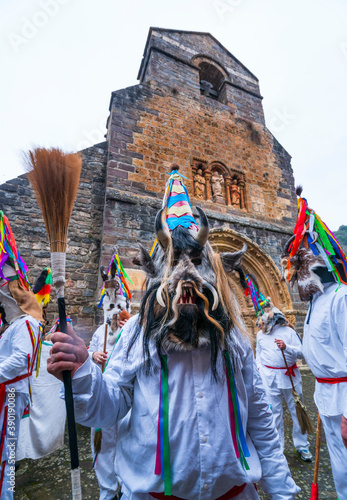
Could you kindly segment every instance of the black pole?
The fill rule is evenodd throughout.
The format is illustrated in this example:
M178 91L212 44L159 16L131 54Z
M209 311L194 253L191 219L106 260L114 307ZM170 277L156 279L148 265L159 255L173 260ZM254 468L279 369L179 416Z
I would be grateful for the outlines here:
M73 470L79 467L77 436L75 419L74 410L74 406L72 390L71 371L63 371L63 379L65 394L65 402L69 437L69 441L71 464L71 469ZM67 327L66 314L65 301L64 297L58 298L58 306L60 327L60 331L67 334Z

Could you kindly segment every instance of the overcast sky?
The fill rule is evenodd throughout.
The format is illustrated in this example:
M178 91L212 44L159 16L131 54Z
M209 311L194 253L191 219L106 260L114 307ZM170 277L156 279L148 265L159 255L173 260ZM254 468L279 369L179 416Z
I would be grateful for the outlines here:
M301 183L309 203L333 230L347 223L346 204L346 166L347 149L346 130L347 108L346 100L347 78L347 1L341 0L108 0L2 0L0 10L1 40L0 58L1 62L0 183L22 173L20 151L36 145L57 146L72 150L78 150L103 140L111 91L137 84L136 79L148 31L150 26L186 30L210 32L259 78L267 126L291 155L296 183Z

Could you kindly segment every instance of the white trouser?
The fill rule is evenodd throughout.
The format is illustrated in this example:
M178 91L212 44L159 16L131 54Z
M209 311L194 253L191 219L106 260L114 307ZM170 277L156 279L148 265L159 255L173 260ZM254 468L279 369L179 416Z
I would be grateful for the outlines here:
M280 389L278 388L265 386L267 396L272 409L275 425L278 431L280 438L282 453L284 449L284 434L283 413L282 396L284 396L289 412L290 412L293 424L292 429L292 436L294 447L299 451L305 449L309 449L309 443L307 438L307 434L302 434L297 418L295 405L292 393L292 389ZM302 385L300 382L295 388L302 401Z
M0 429L3 429L5 407L8 406L7 427L0 467L0 478L2 471L2 463L5 459L6 461L1 494L1 500L12 500L14 495L15 487L15 456L21 419L29 398L26 394L15 392L8 392L6 395L2 410L0 416Z
M97 457L94 467L100 490L100 495L99 500L112 500L116 494L119 482L115 473L114 463L116 451L117 431L117 424L112 427L102 429L102 437L101 450ZM94 445L94 428L91 431L91 444L93 459L95 458Z
M342 415L334 416L329 416L320 415L325 434L329 452L331 464L336 490L339 500L347 499L347 450L343 443L341 435L341 423Z

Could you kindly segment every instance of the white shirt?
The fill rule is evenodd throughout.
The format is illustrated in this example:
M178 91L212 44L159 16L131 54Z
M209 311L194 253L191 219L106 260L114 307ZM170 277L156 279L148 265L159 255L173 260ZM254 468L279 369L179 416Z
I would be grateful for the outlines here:
M217 367L222 382L213 382L209 347L184 352L170 351L167 356L169 376L169 430L172 484L172 495L187 499L206 500L216 499L236 485L257 482L263 476L263 487L273 500L287 500L295 498L295 493L300 491L291 477L285 457L281 452L277 433L250 345L243 339L234 355L235 378L239 399L241 416L251 456L247 460L251 469L247 472L243 469L233 447L230 426L228 398L224 364L220 355ZM142 337L138 340L127 355L128 346L139 317L134 315L126 324L104 374L88 359L76 372L73 379L76 421L89 426L109 427L124 417L119 426L115 466L117 475L122 478L124 491L127 498L134 500L148 499L147 492L164 492L164 485L160 477L154 474L156 452L160 377L160 362L154 345L150 344L151 358L155 368L147 375L144 367Z
M315 376L319 378L328 378L347 377L347 286L342 284L337 290L338 285L334 283L324 285L324 293L318 292L313 296L312 305L307 314L304 327L303 352L306 361ZM316 382L314 398L319 412L326 416L335 416L343 414L347 419L347 382L332 384L320 383Z
M92 359L92 356L94 352L103 352L104 348L105 327L105 323L104 325L99 326L93 335L88 349L90 358ZM106 347L107 355L108 359L113 349L114 345L109 343L108 339L107 337ZM116 336L119 332L115 334ZM118 330L120 331L120 327Z
M270 334L265 334L260 330L257 335L256 354L256 360L262 379L267 386L282 389L287 389L292 388L289 376L286 375L287 369L283 357L282 352L275 343L275 339L283 340L287 346L284 352L289 368L297 362L298 358L303 358L302 347L301 341L293 329L287 326L275 325ZM301 377L299 369L295 367L294 371L295 375L292 379L295 387L301 382ZM275 369L267 368L266 366L278 367L283 369Z
M37 345L40 328L39 322L29 315L25 315L12 323L2 335L0 339L0 384L24 374L28 374L28 353L33 360L33 349L31 339L26 322L28 320L34 333ZM6 385L7 392L10 387L14 387L16 392L20 392L29 396L29 380L26 378L17 382Z

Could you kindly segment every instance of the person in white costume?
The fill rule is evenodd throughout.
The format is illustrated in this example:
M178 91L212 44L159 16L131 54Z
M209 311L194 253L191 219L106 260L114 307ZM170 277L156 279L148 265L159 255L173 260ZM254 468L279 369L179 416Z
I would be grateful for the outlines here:
M211 385L210 349L203 348L184 352L173 351L168 357L170 404L173 408L170 412L170 453L172 458L173 482L173 494L181 498L217 499L236 486L246 484L245 489L237 496L237 500L250 500L259 498L253 484L262 479L262 486L273 500L292 500L300 490L291 478L287 463L282 453L277 431L274 427L272 416L250 345L240 342L240 354L236 360L236 383L238 391L244 398L241 404L241 421L247 423L246 437L251 456L247 459L251 470L244 470L235 454L231 439L230 428L223 415L228 415L228 395L226 383ZM87 353L85 354L79 338L70 331L76 347L73 351L80 367L73 377L73 387L75 398L76 420L85 425L96 425L111 426L124 417L119 427L116 456L116 471L123 483L123 496L125 500L149 500L153 498L148 492L161 492L163 488L161 479L153 474L157 441L157 421L160 361L153 353L153 363L158 375L145 376L142 352L143 347L139 341L128 356L127 351L138 321L137 315L129 320L123 331L104 375L91 361ZM62 363L54 360L55 348L48 368L58 376L59 364L71 367L72 363ZM55 346L67 340L65 334L55 334ZM223 365L219 363L219 374L223 378ZM71 336L68 341L72 348ZM74 371L78 365L73 363Z
M251 347L228 276L240 261L246 247L235 253L215 254L208 242L209 226L205 213L198 207L200 228L193 217L186 190L175 164L171 172L162 208L157 215L155 222L157 245L151 256L142 245L136 261L147 273L146 287L139 314L127 321L104 374L92 363L82 341L71 330L70 335L55 334L52 339L54 343L48 365L49 372L61 378L63 368L71 370L77 420L86 425L110 426L119 423L116 457L116 471L121 479L124 500L180 499L218 500L235 498L239 500L260 499L253 483L260 481L272 500L291 500L300 491L291 477L280 443Z
M1 221L5 230L2 243L2 264L0 276L0 305L3 328L0 338L0 480L0 500L9 500L13 499L15 488L15 457L22 415L29 401L30 394L29 385L30 377L35 365L42 331L40 323L42 319L42 310L29 287L25 272L26 266L18 254L8 220L1 211L0 214Z
M38 459L48 455L61 448L64 444L64 438L66 414L65 403L60 397L61 384L57 379L47 372L47 359L53 344L45 339L42 343L39 374L37 378L34 374L31 381L32 397L32 403L30 406L29 415L21 420L16 459L18 461L28 458L33 459Z
M31 381L32 399L29 410L22 418L21 423L16 456L16 462L26 458L34 459L38 459L48 455L61 448L64 444L64 438L66 414L65 404L60 397L60 391L61 385L57 379L47 372L47 360L53 343L49 340L50 334L57 330L57 323L55 323L49 333L44 338L41 345L40 363L36 370L36 375L32 377ZM46 318L46 311L50 298L52 278L52 272L50 268L46 267L41 273L32 289L35 296L43 311L43 317Z
M309 309L304 323L303 352L306 361L316 378L314 398L323 425L328 447L337 495L340 500L347 500L347 339L347 292L346 255L332 233L313 210L309 209L306 199L299 197L299 216L294 236L286 243L282 257L283 276L292 283L297 282L301 301L310 301ZM296 191L301 197L301 188Z
M289 325L283 313L270 303L264 310L264 314L258 317L257 325L263 328L257 333L256 354L256 361L272 410L276 427L280 435L282 451L284 450L284 432L282 399L284 398L291 415L293 424L292 431L292 437L294 446L303 460L308 462L312 461L307 434L302 434L296 413L295 405L292 393L292 387L287 369L283 357L281 350L285 355L296 391L302 400L302 381L300 371L296 365L298 358L303 359L302 344L297 334Z
M118 337L129 316L130 310L130 302L124 295L121 281L117 274L117 270L113 255L109 267L110 273L106 274L102 266L100 270L104 285L105 294L102 301L104 313L104 322L94 333L90 343L88 351L90 357L99 368L105 367L114 347ZM117 424L109 427L102 427L102 435L100 451L96 454L94 447L95 432L100 432L100 430L91 429L91 442L92 454L94 458L94 468L98 481L100 492L99 500L113 500L116 496L119 489L119 482L115 470L116 440L117 442ZM106 351L104 353L105 333L106 328ZM125 319L120 319L123 315Z

